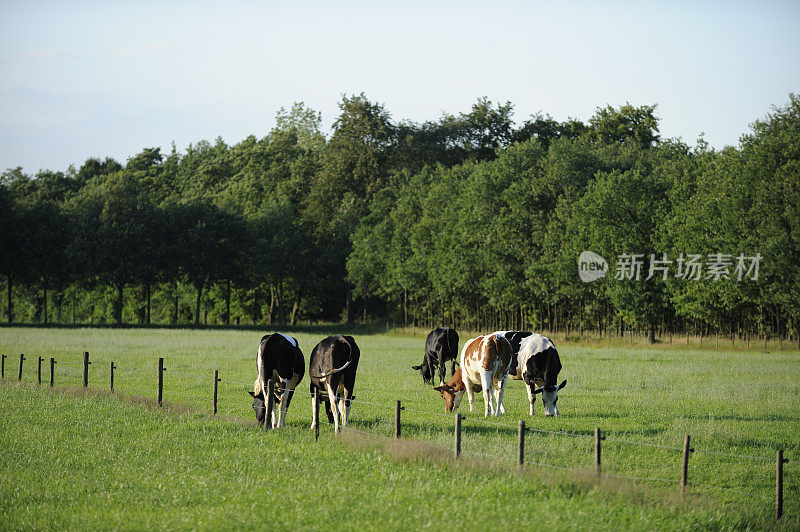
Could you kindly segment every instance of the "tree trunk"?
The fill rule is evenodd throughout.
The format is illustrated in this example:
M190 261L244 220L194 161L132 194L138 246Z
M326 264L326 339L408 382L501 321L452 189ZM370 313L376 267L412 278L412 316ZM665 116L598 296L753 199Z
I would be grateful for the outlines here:
M346 323L350 325L353 321L353 314L352 295L350 290L348 288L346 295L345 309L346 313Z
M257 316L258 302L257 298L258 290L256 285L253 290L253 302L252 315L252 319L254 326L257 322Z
M151 320L151 285L149 281L146 284L146 324L150 326Z
M651 345L655 343L655 329L654 325L650 322L648 333L648 343Z
M230 316L231 294L231 284L230 280L226 280L226 303L225 324L230 326Z
M404 288L403 293L403 314L404 318L403 325L405 329L407 327L408 319L407 304L408 296L407 289ZM9 309L10 307L10 294L9 296ZM9 288L10 286L10 275L9 277ZM10 292L10 287L9 290Z
M298 290L295 295L291 316L290 325L294 326L296 323L298 310L299 310L301 296L301 292Z
M171 318L171 322L174 326L178 321L179 307L179 301L177 281L176 279L173 283L173 294L174 302L172 314Z
M282 281L277 282L277 300L279 320L279 324L281 327L285 326L285 311L283 303Z
M270 300L269 307L268 324L272 326L275 304L275 288L273 284L270 284Z
M43 289L43 322L45 325L48 324L48 291L46 285Z
M9 272L8 276L7 295L8 319L8 323L13 323L13 310L12 291L13 277Z
M200 308L202 295L202 291L204 283L196 283L195 286L197 294L196 295L195 318L195 324L196 326L200 324Z
M124 296L124 283L117 283L117 297L115 305L115 320L118 325L122 324L122 320Z

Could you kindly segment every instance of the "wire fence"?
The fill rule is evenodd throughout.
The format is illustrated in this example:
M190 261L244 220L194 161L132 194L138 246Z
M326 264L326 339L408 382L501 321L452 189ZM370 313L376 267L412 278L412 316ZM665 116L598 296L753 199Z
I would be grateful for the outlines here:
M628 439L609 434L601 437L599 429L593 434L556 430L514 425L480 418L471 414L467 416L456 415L456 457L471 456L493 461L516 462L521 465L585 474L591 472L590 468L551 463L542 459L523 459L525 434L530 433L595 441L595 474L598 479L607 478L643 483L664 484L680 484L683 490L688 487L716 492L733 493L752 499L775 502L780 514L782 510L783 488L782 465L777 466L777 474L781 477L775 481L782 491L773 499L765 496L763 492L732 485L723 486L689 481L686 475L689 453L698 453L712 457L728 458L768 464L772 459L762 456L688 447L688 435L684 447ZM232 385L251 388L254 384L220 377L215 379L219 372L201 373L165 368L160 372L143 367L120 367L113 362L89 361L88 352L82 362L58 360L37 356L29 366L36 368L36 377L43 385L49 381L51 386L78 385L87 386L89 372L94 378L92 384L96 385L97 373L102 372L113 392L129 395L153 392L153 388L126 377L157 374L158 403L173 402L177 398L191 404L202 400L212 402L214 413L241 415L251 409L262 410L268 406L254 406L251 402L223 400L217 396L222 383L230 393ZM609 443L683 453L683 475L670 478L612 473L601 471L600 453L601 441ZM510 452L505 454L489 453L474 449L461 450L462 422L519 433L519 452L516 458ZM402 405L360 400L352 396L347 402L395 411L395 436L383 434L348 424L346 430L390 441L400 436L400 412L453 420L455 416ZM23 361L29 361L28 357L19 358L19 368L12 368L15 358L3 356L3 380L9 380L15 376L23 380ZM337 427L336 423L299 414L296 410L284 412L286 418L328 426ZM181 391L164 387L164 373L181 377ZM295 399L302 397L311 398L314 393L295 389L290 391ZM122 376L126 387L120 389L114 380ZM328 401L327 394L319 392L320 403ZM280 402L279 395L274 405L276 417ZM782 451L778 452L778 463L782 464ZM200 393L191 393L194 388L206 390ZM206 389L210 380L214 389ZM281 382L277 384L276 391L280 391Z

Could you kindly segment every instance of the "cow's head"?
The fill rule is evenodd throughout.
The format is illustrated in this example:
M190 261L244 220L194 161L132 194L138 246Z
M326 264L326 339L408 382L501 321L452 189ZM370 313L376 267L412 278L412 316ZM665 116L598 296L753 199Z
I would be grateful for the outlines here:
M412 366L412 369L418 372L419 370L425 384L432 384L433 379L434 369L428 362L427 357L422 364L416 366Z
M567 381L565 380L558 385L546 385L531 392L535 394L541 393L544 409L545 416L556 416L560 415L557 407L558 391L566 386Z
M263 391L261 391L257 394L252 391L248 392L253 398L253 403L252 408L254 409L256 418L259 424L264 424L266 413L266 406Z
M434 390L438 391L444 400L446 408L446 412L450 413L457 409L459 406L463 397L464 390L456 391L451 385L446 384L434 388Z

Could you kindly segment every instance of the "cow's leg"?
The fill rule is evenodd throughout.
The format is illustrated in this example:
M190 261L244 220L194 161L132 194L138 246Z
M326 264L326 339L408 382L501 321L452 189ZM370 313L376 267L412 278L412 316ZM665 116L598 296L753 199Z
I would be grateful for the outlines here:
M467 377L466 372L462 370L462 381L465 387L465 390L469 404L470 412L473 412L474 400L474 391L473 386L471 382Z
M343 387L342 392L341 398L339 402L339 411L342 418L342 422L344 427L348 426L349 414L349 403L348 398L352 396L347 388Z
M451 362L451 376L454 375L455 375L456 369L456 363L455 359L452 359Z
M336 396L329 382L325 382L328 394L330 404L330 408L333 412L333 417L334 423L335 433L339 433L340 429L339 424L339 418L337 410L337 403Z
M319 413L318 396L318 391L316 387L315 388L312 383L311 387L312 413L312 421L311 428L314 429L314 420L318 420Z
M526 383L525 387L527 394L530 406L529 411L529 415L534 415L534 405L536 398L536 397L532 392L532 385Z
M507 412L503 404L504 389L506 384L507 377L504 377L501 381L499 387L497 391L497 404L498 414L506 414Z
M285 420L288 409L289 397L294 387L294 382L287 379L282 379L283 385L283 393L281 394L279 407L279 415L277 423L277 428L281 428L285 426Z
M493 415L493 395L492 391L490 387L492 383L487 371L482 369L480 372L480 376L482 389L482 394L484 399L485 405L485 417Z
M438 367L439 365L438 371L440 379L440 386L443 386L445 383L446 371L446 367L445 362L443 359L442 355L440 354L438 362Z

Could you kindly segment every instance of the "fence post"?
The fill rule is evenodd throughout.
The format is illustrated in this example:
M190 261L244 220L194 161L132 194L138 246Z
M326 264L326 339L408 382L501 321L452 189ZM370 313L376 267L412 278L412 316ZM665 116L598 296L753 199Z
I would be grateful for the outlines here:
M600 428L595 428L595 435L594 433L595 441L595 464L596 474L598 478L601 476L601 440L604 439L601 435L601 431Z
M779 522L782 518L783 510L783 464L789 461L783 458L783 449L777 450L776 469L776 518Z
M88 367L90 363L89 358L89 353L84 351L83 358L83 386L85 389L88 385Z
M319 391L315 388L312 392L312 427L314 431L315 441L317 441L319 436Z
M50 361L50 388L54 387L54 366L56 362L51 356Z
M216 415L217 411L218 386L218 382L221 380L218 377L218 370L214 370L213 389L213 415Z
M19 367L19 371L18 380L20 380L21 382L23 370L23 361L26 360L24 354L20 354Z
M526 429L524 420L519 420L518 437L518 458L517 458L519 466L522 467L524 463L524 440Z
M0 368L0 378L4 378L5 360L7 356L8 355L3 354L2 356L2 360Z
M110 390L112 394L114 391L114 370L116 367L113 361L110 364Z
M272 414L274 406L274 386L275 384L273 379L269 379L267 385L267 389L265 421L265 430L270 430L272 427Z
M456 413L455 416L454 441L454 455L457 460L460 456L461 452L461 422L462 418L460 413Z
M690 435L686 433L683 449L682 459L681 480L681 492L682 496L685 495L686 490L688 482L688 461L689 453L695 450L690 448Z
M397 399L395 409L395 438L400 439L401 437L401 401Z
M38 367L37 374L38 384L41 384L41 376L42 362L44 358L40 356L38 356Z
M157 390L157 402L159 407L163 406L162 405L163 391L163 372L165 368L163 366L164 357L160 357L158 360Z

